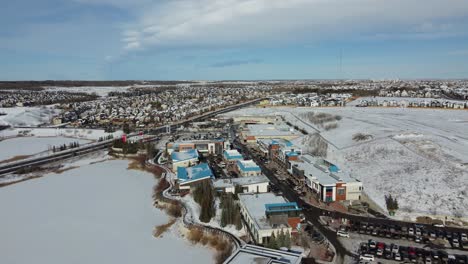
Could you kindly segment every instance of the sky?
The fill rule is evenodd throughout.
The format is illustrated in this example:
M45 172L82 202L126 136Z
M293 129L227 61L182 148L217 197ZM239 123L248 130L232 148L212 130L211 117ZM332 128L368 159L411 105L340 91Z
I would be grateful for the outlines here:
M468 0L158 0L16 0L3 3L0 12L0 80L237 80L298 79L369 79L468 78Z

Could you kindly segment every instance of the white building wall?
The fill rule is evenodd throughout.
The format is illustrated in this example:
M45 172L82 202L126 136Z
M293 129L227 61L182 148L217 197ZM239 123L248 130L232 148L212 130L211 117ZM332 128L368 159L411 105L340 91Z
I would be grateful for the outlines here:
M186 160L177 162L173 162L172 168L174 172L176 172L178 167L187 167L196 165L198 162L198 158L193 158L195 159Z
M346 183L346 200L359 200L362 193L362 188L363 186L361 182L354 182L350 183Z

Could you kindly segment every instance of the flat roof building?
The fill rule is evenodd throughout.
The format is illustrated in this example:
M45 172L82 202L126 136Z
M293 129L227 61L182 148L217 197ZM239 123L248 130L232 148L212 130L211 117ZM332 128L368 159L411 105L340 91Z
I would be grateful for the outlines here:
M291 166L290 171L294 176L304 179L307 186L313 190L323 202L328 202L350 200L360 200L362 189L362 183L356 179L352 178L349 174L340 170L338 166L325 159L308 155L303 155L296 161L290 161Z
M179 151L171 153L172 167L173 171L176 172L178 167L189 167L197 164L199 160L199 155L197 150L195 149L190 149L190 150L179 152Z
M214 178L213 174L210 168L207 163L201 163L201 164L191 167L186 168L184 167L178 167L177 170L177 182L179 186L179 189L190 189L191 184L197 183L203 180L206 180Z
M273 232L276 234L282 231L291 234L291 232L297 228L300 221L299 216L300 208L294 203L288 203L284 197L276 195L272 193L262 193L258 194L239 194L239 201L241 209L241 213L246 223L251 236L256 243L265 245L269 240Z
M245 244L239 249L234 252L223 264L300 264L302 259L301 253L288 251L271 249L253 245Z
M264 193L269 191L269 179L264 175L262 174L258 176L245 177L226 179L220 179L213 181L213 185L216 190L228 193L235 193L235 187L238 186L242 189L242 193Z
M280 125L262 124L255 125L248 125L245 129L241 131L241 137L244 142L250 144L254 144L260 139L283 139L290 140L295 139L301 136L301 133L291 128L285 124Z
M239 175L244 177L253 176L259 176L261 173L261 168L252 160L237 160L236 165L237 163L237 171Z

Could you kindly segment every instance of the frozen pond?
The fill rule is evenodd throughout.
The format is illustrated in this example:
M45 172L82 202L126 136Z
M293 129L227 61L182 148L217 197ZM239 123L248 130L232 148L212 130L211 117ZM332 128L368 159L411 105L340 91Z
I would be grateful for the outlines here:
M74 142L79 142L80 144L84 144L90 142L89 140L71 138L63 137L18 137L0 141L0 161L21 155L30 155L45 151L46 151L53 146L57 146Z
M2 218L0 228L0 243L3 264L20 263L54 264L71 263L213 263L213 252L206 248L195 246L171 233L164 234L162 238L152 238L153 227L167 222L168 218L163 212L153 208L151 196L155 180L147 173L127 169L128 161L114 160L87 166L67 171L60 175L52 174L38 179L0 188L0 207L2 211Z

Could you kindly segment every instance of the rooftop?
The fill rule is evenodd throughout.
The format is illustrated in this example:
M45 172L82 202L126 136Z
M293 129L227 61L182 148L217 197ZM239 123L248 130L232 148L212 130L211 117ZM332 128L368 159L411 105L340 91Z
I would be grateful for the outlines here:
M193 149L190 150L182 152L172 152L171 157L172 161L174 162L178 162L188 160L195 159L199 157L198 152L197 150Z
M291 202L289 203L279 203L269 204L265 204L265 208L267 213L274 212L284 212L295 211L299 211L301 210L298 206L296 202Z
M218 179L213 181L213 184L215 188L221 188L232 187L235 185L245 186L247 185L263 183L269 183L269 182L268 178L264 175L263 174L258 176L245 177L228 179Z
M327 167L321 158L314 157L310 155L304 155L299 159L302 161L290 161L292 166L297 166L299 169L304 170L304 175L310 177L315 178L323 185L333 185L339 182L355 182L358 180L351 178L349 174L341 171L336 171L336 165L331 164Z
M246 244L232 254L223 264L297 264L301 263L302 256L298 253L280 250L276 250L253 245Z
M276 196L276 195L272 193L268 193L252 194L245 193L243 194L239 194L239 199L241 203L245 206L250 216L253 220L258 230L259 229L271 229L272 227L266 217L265 208L266 204L274 203L278 203L278 204L287 202L284 197L280 196Z
M257 124L253 125L248 125L247 128L246 134L252 135L255 136L295 136L293 135L299 136L299 133L297 132L285 125L280 125L260 124Z
M240 169L240 170L245 171L261 171L260 167L252 160L237 160L237 163Z
M224 157L228 160L234 160L243 159L243 156L238 152L239 151L235 149L233 150L225 150L223 154L224 154Z
M178 167L177 170L177 177L181 185L182 184L186 184L203 179L209 178L213 178L213 175L211 170L207 163L201 163L201 164L191 167L186 168L182 167Z

